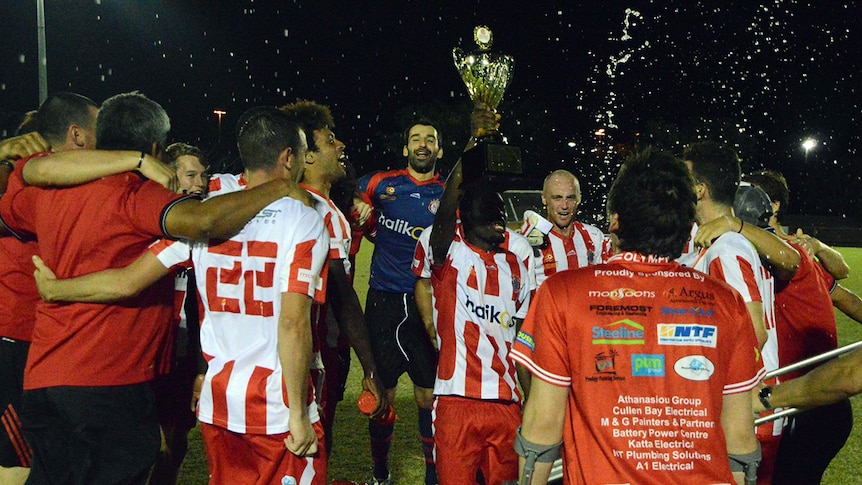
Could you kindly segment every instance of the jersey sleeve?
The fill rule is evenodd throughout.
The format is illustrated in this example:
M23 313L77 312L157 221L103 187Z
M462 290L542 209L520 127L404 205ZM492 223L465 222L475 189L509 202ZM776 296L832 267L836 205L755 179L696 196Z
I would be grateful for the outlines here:
M528 290L533 293L537 288L537 281L535 272L536 268L535 254L528 240L516 231L507 231L509 242L509 250L516 255L525 267L526 271L525 276L523 280Z
M35 235L35 228L33 224L38 195L41 189L26 185L22 175L23 167L30 159L17 162L15 169L8 177L6 191L0 198L0 223L14 236L20 240Z
M566 387L571 385L572 379L567 348L567 335L564 314L557 306L556 299L551 293L558 290L565 292L565 288L553 285L553 281L547 281L539 289L525 321L517 335L512 351L513 359L525 366L535 377L555 386ZM563 278L557 278L558 282Z
M135 190L131 191L125 205L125 217L134 224L139 231L158 237L172 238L164 224L167 213L177 203L190 198L196 198L196 196L187 196L174 193L154 182L148 180L138 186Z
M528 269L521 268L525 270L524 275L527 279L526 284L521 289L518 295L518 299L516 302L517 311L515 317L521 319L525 319L528 313L531 298L531 294L535 291L535 279L532 287L529 282L530 274L533 272Z
M280 277L280 291L304 294L312 298L318 303L325 303L325 295L326 281L328 274L328 268L326 264L329 247L329 236L322 220L318 214L309 210L304 212L295 225L294 237L284 243L289 246L283 271Z
M728 299L731 313L729 320L737 323L737 331L732 337L731 341L732 349L727 360L728 368L723 391L725 395L752 391L760 382L766 373L758 348L758 344L749 313L740 295L734 294Z
M411 267L414 274L420 278L431 278L432 253L431 255L430 237L432 226L430 226L424 230L418 239Z
M755 274L755 268L760 267L759 257L752 246L744 239L729 241L728 245L719 252L716 257L709 261L709 274L727 283L743 296L744 302L763 302L758 287L757 279L759 275Z
M164 239L160 239L151 245L148 250L156 257L165 268L170 268L190 260L191 254L191 247L189 242L181 240L175 241Z
M602 231L594 226L588 226L588 232L592 241L592 246L597 249L591 254L590 266L604 263L610 256L607 252L608 250L607 242L608 240Z

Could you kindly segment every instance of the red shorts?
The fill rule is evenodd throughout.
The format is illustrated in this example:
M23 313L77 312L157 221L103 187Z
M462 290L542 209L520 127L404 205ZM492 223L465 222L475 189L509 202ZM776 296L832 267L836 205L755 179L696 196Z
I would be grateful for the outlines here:
M497 484L518 479L518 456L514 450L514 438L522 417L520 404L512 402L487 401L451 396L439 396L434 400L433 417L435 462L440 484L463 484L476 483L477 471L481 470L486 484Z
M289 433L270 435L244 434L236 433L217 426L201 423L201 433L204 441L210 476L209 484L226 484L231 483L255 485L326 485L327 469L322 427L319 422L312 424L318 439L318 451L314 456L300 457L289 452L283 442Z

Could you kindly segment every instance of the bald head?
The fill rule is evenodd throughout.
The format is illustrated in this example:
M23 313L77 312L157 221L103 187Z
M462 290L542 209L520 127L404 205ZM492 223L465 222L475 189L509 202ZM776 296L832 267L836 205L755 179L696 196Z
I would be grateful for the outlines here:
M545 178L542 193L542 201L546 205L548 218L554 225L556 230L566 236L570 234L575 215L581 200L581 193L579 181L575 175L566 170L558 170L553 172Z

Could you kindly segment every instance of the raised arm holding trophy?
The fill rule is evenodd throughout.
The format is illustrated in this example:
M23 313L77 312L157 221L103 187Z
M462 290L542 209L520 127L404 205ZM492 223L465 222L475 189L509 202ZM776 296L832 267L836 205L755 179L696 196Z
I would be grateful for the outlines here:
M479 26L474 29L474 40L479 47L477 51L465 52L456 46L453 50L454 64L467 88L468 93L474 103L484 105L494 113L512 79L514 61L513 57L489 50L494 39L491 30L484 26ZM509 145L505 136L496 131L481 130L477 137L475 147L463 155L462 162L465 184L482 175L518 175L522 173L521 153L519 148Z

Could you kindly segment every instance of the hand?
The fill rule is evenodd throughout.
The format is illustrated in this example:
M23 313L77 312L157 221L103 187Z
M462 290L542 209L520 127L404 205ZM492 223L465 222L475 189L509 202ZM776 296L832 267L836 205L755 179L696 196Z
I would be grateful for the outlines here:
M795 234L785 236L784 239L798 245L810 256L814 257L818 252L822 250L822 244L818 239L803 233L802 229L798 228Z
M290 431L284 442L287 449L296 456L310 456L317 453L318 443L317 435L310 422L308 417L304 414L300 416L299 413L291 413L289 421L289 427Z
M353 201L352 212L358 215L357 216L353 224L356 227L361 227L368 219L371 216L372 210L371 206L362 200L358 198L354 198Z
M759 398L759 393L765 385L762 383L750 392L752 400L752 409L753 413L758 414L765 412L766 410Z
M10 138L0 142L0 160L15 160L28 157L37 153L46 152L50 150L50 144L37 132L32 132L26 134Z
M32 260L36 268L34 275L39 293L43 300L47 302L53 302L52 292L50 290L52 286L57 279L56 276L52 270L46 266L39 256L33 255Z
M363 378L362 385L363 390L367 391L372 393L376 399L377 405L369 416L371 420L380 418L389 409L389 403L386 397L385 387L379 377L378 377L373 371Z
M142 161L141 166L138 171L147 178L163 186L174 193L179 191L179 185L176 170L163 163L154 157L146 155Z
M715 219L699 227L694 237L694 242L696 246L706 248L710 247L715 240L722 235L728 232L735 232L740 228L742 221L736 217L730 216L724 216Z
M474 109L471 115L471 135L478 138L498 132L500 115L491 110L488 106L481 102L474 103Z
M195 379L193 385L192 395L190 408L192 412L196 412L197 406L199 402L205 375L203 374L198 374Z

